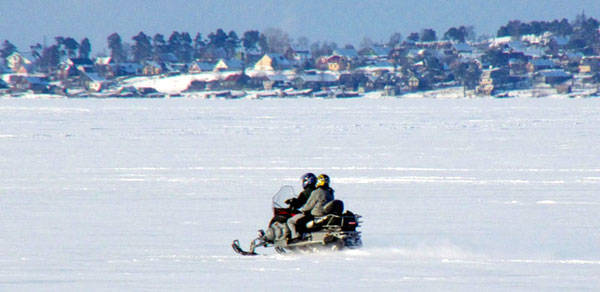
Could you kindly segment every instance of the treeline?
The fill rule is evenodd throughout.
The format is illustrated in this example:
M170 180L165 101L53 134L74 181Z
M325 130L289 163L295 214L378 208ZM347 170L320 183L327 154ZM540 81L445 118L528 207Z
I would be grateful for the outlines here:
M588 18L583 13L578 15L573 23L566 19L549 21L540 21L522 22L518 20L509 21L507 25L501 26L497 32L497 37L506 37L504 36L519 37L525 35L540 35L546 32L549 32L555 35L569 38L567 48L572 49L577 49L592 50L595 46L599 46L600 40L598 30L600 22L592 17Z
M267 53L286 53L290 47L309 49L314 58L332 53L339 46L334 42L317 42L311 43L304 36L294 40L285 32L279 29L267 29L262 32L255 30L249 30L239 35L234 30L226 32L222 29L218 29L205 37L199 32L192 37L191 33L174 31L167 37L159 33L152 35L141 32L127 40L122 38L117 32L107 37L107 45L114 62L128 62L163 61L188 63L194 60L215 60L219 58L242 58L251 55L261 55ZM566 19L549 21L522 22L514 19L498 29L497 37L507 36L518 37L531 34L540 35L547 32L568 38L568 48L588 53L592 53L600 48L599 21L581 14L572 22ZM88 37L78 41L70 37L57 36L53 44L45 47L38 43L29 47L35 65L43 71L50 71L57 67L60 61L65 57L89 58L92 50ZM436 31L430 28L410 33L404 41L401 33L393 33L387 43L377 43L366 37L362 41L358 49L366 49L376 46L393 47L403 42L429 42L441 39L462 42L476 39L474 28L470 26L451 27L440 38ZM6 39L0 49L0 60L3 60L18 49ZM346 49L354 49L353 44L342 47Z

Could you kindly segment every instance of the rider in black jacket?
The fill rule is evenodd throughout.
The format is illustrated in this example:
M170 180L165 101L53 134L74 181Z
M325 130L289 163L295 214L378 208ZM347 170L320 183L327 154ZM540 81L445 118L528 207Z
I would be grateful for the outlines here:
M285 201L285 203L289 204L293 209L299 209L306 203L312 192L316 188L316 184L317 178L313 173L306 173L301 177L303 189L298 195L297 198L292 198Z

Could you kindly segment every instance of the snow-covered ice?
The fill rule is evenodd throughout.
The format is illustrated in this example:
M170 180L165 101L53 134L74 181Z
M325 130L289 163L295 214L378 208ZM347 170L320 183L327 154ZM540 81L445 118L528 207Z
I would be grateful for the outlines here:
M331 100L329 99L206 100L188 99L132 100L0 99L0 291L173 291L360 290L485 291L596 290L600 288L600 173L598 145L600 141L600 99L367 99ZM270 199L280 186L288 183L299 189L298 176L308 171L329 173L337 197L345 201L346 207L363 215L363 249L334 253L282 256L261 248L267 256L243 257L232 252L231 241L237 238L245 246L271 218Z

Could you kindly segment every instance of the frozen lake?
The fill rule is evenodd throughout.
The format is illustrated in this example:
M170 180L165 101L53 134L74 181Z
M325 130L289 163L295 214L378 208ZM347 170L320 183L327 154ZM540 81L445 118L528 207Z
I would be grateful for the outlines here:
M487 291L600 290L600 100L537 99L477 100L391 99L322 100L318 99L227 100L40 100L0 99L0 291L101 291L304 290L481 290ZM344 200L347 208L363 215L363 250L284 256L259 248L267 256L243 257L234 253L229 245L236 237L245 246L271 218L270 199L280 186L288 183L299 190L299 176L308 171L330 174L337 198Z

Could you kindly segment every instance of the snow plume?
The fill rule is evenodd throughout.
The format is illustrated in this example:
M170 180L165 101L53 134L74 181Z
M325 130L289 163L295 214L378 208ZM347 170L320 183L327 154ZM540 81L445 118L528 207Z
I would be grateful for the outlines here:
M342 253L346 256L357 257L371 257L376 258L380 257L385 258L395 258L399 260L410 261L434 261L457 260L466 260L484 259L488 257L475 253L450 243L442 243L440 244L421 244L416 246L398 247L372 247L374 248L365 247L359 250L347 250Z

